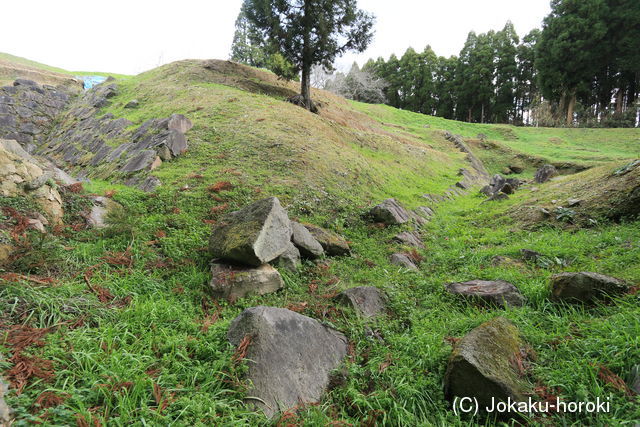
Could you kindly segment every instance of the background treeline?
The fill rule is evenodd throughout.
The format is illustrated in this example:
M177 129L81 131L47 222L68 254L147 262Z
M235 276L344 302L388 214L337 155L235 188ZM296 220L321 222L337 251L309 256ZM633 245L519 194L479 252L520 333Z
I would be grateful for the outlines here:
M390 106L462 121L541 125L545 126L574 125L584 126L632 127L637 125L640 70L640 0L552 0L552 12L545 19L541 30L535 29L520 40L512 23L508 22L501 31L478 34L470 32L459 55L448 58L437 56L429 45L420 53L410 48L399 58L393 55L388 59L369 60L362 68L387 82L384 92Z

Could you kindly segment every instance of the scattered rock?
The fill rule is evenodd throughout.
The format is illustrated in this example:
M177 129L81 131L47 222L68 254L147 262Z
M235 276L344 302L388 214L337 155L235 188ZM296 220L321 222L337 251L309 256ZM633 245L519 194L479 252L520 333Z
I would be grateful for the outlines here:
M505 402L509 399L516 402L524 401L531 388L520 375L514 362L522 359L521 350L523 346L518 329L508 319L497 317L472 330L456 344L450 357L445 375L445 397L452 402L455 397L466 397L475 398L480 408L492 407L493 399Z
M510 171L516 174L520 174L524 171L524 167L520 165L514 164L512 164L507 167L511 170Z
M630 379L629 385L630 383L630 387L636 394L640 395L640 365L636 365L632 368L631 372Z
M292 242L299 250L301 255L306 258L313 259L321 257L324 255L324 248L305 226L294 221L291 221L292 233Z
M42 233L46 233L46 230L44 225L40 220L36 219L29 219L27 220L28 228L36 230L41 232Z
M495 266L510 267L521 268L525 267L525 264L518 260L514 259L510 257L502 256L494 256L492 260L492 265Z
M182 114L174 114L170 116L167 126L169 130L176 130L181 133L185 133L190 130L193 126L192 122Z
M580 272L576 273L563 273L552 276L551 281L552 297L557 300L563 300L571 302L580 302L587 303L622 294L628 292L629 286L624 282L618 279L597 273L589 272Z
M579 206L582 202L582 200L573 198L567 200L567 207L574 207Z
M287 214L276 197L271 197L256 202L226 216L215 226L210 239L210 249L214 258L219 258L253 266L259 266L273 260L285 252L289 246L292 234L291 225Z
M5 381L0 377L0 426L7 426L7 427L11 426L12 422L11 410L5 401L5 397L8 391L8 384L4 382Z
M130 173L139 171L144 170L150 170L152 165L155 161L157 157L155 150L142 150L139 154L131 158L120 170L121 172Z
M413 271L419 271L419 269L411 259L406 255L402 253L395 253L390 256L390 262L395 265L397 265Z
M299 250L293 243L290 243L284 253L277 258L277 263L290 271L294 272L298 269L301 264L301 254Z
M500 280L492 281L476 280L459 283L450 283L445 286L447 291L453 294L471 298L485 303L499 306L506 305L512 307L518 307L523 305L525 300L519 290L512 284L508 282Z
M401 244L417 248L425 249L425 245L417 234L413 232L404 231L395 236L393 239Z
M178 156L184 153L187 149L187 141L185 135L177 129L170 129L169 134L165 143L168 148L173 156Z
M532 262L536 262L540 259L544 257L544 255L538 252L532 250L526 249L521 249L521 255L523 260Z
M558 172L554 165L546 164L537 170L534 176L534 181L537 183L544 183L548 181L553 177L558 176Z
M114 211L112 210L122 208L121 205L109 198L100 196L92 196L93 205L91 210L86 219L88 227L98 229L105 228L107 225L106 220L108 213Z
M320 244L327 256L343 256L350 255L351 251L348 242L342 237L330 231L317 226L316 225L304 223L303 225Z
M212 278L210 282L210 286L215 297L227 299L231 301L248 296L255 295L263 295L269 293L275 292L283 287L284 283L278 271L269 264L265 264L255 268L237 265L225 264L215 259L211 264L211 268Z
M374 317L384 313L386 306L385 301L386 297L382 291L375 287L368 287L362 286L348 289L339 294L336 299L341 302L351 304L358 313L367 318Z
M330 373L339 366L347 352L347 340L344 335L319 323L315 320L286 309L260 306L244 310L232 323L228 332L228 338L232 345L239 346L243 341L248 344L246 352L246 359L248 366L248 379L251 383L247 401L265 412L267 417L272 417L280 411L285 411L303 403L314 403L320 400L329 383Z
M383 223L389 225L393 225L406 223L410 218L409 214L395 199L391 198L385 200L380 204L371 209L370 213L374 220L374 221Z
M130 101L124 106L124 108L129 109L134 109L139 107L139 101L135 99L134 99Z

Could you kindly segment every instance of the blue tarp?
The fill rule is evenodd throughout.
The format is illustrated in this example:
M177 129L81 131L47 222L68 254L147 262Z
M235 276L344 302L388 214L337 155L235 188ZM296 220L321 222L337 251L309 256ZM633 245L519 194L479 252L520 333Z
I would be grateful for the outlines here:
M84 83L84 89L87 90L105 81L107 77L101 76L77 76L77 78L82 79Z

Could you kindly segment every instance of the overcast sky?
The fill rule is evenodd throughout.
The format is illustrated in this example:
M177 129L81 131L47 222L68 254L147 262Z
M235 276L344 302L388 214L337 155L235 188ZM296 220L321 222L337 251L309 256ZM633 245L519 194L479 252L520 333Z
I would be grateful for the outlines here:
M191 58L210 58L227 59L241 0L113 0L106 2L71 0L3 0L0 30L0 51L71 70L100 71L128 74L135 74L175 60ZM549 11L549 0L359 0L359 7L375 14L377 19L375 40L367 51L359 55L348 54L337 62L338 67L345 70L355 59L361 64L371 57L388 57L392 52L401 55L409 45L420 51L429 43L438 55L448 56L459 53L469 31L485 32L491 29L501 30L507 20L511 20L520 36L539 26Z

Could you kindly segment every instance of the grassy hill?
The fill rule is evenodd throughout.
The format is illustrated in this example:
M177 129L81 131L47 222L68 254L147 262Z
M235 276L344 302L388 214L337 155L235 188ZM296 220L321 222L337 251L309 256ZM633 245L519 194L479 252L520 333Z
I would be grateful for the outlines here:
M600 222L592 228L567 228L554 224L531 230L509 214L511 209L529 200L531 192L524 189L503 203L486 203L476 192L439 204L434 218L421 232L425 245L419 272L407 272L389 263L389 254L405 249L391 240L404 226L379 228L364 217L369 207L390 196L411 208L426 204L423 193L441 194L458 180L458 169L469 166L462 153L443 137L443 129L465 136L493 173L518 160L525 166L524 177L531 176L537 164L548 161L566 165L565 173L594 166L612 170L639 156L639 130L545 129L459 123L382 106L353 103L319 90L313 95L322 106L317 116L284 101L298 88L265 72L223 61L188 61L170 64L118 82L119 93L103 111L139 124L148 119L182 112L193 121L188 152L153 171L165 184L152 194L103 181L92 181L81 193L67 194L67 223L71 226L44 237L32 234L33 246L13 267L14 274L0 273L0 298L3 323L38 328L26 362L41 366L8 401L16 411L19 426L35 422L62 425L99 422L109 425L275 425L242 405L244 364L235 363L226 335L231 320L246 308L258 305L287 307L336 327L347 335L353 347L341 380L320 403L285 415L280 422L309 425L469 425L483 420L456 417L444 398L442 383L452 342L496 314L514 321L537 355L529 370L541 393L578 401L611 398L612 412L595 414L559 414L525 420L538 425L617 425L640 420L640 406L608 377L599 375L602 366L623 378L640 359L640 311L636 294L588 309L549 302L548 277L561 271L595 271L637 283L640 279L640 229L637 222ZM266 196L278 196L291 217L321 225L345 235L355 254L317 265L308 262L298 273L282 272L287 286L282 292L230 302L213 300L207 291L209 254L206 249L212 223L226 213ZM502 279L516 284L528 301L518 309L488 309L463 303L444 292L444 283L473 279ZM367 322L326 297L344 289L363 285L382 287L389 296L390 316ZM85 193L108 194L126 208L104 231L82 230L80 217ZM520 260L520 249L538 250L544 257L534 263ZM231 190L212 193L211 185L229 181ZM141 102L138 109L123 108L132 98ZM550 184L541 186L546 199L553 198ZM495 263L495 256L507 257L514 262ZM14 366L0 360L0 368L10 370Z

